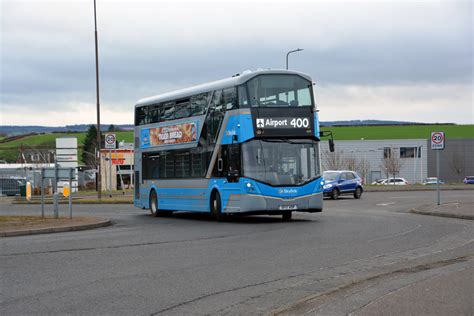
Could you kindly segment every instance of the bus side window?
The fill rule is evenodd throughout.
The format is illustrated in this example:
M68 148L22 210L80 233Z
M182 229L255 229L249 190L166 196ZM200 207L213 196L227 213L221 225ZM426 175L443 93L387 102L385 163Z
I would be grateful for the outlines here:
M228 145L228 160L227 169L228 175L236 176L236 177L240 176L241 166L240 144L233 144L232 145Z
M245 85L242 85L238 87L238 106L241 107L248 107L248 99L246 87Z
M166 120L170 120L174 119L175 115L175 103L173 102L168 102L163 105L162 121Z
M159 104L155 104L150 106L150 122L148 123L156 123L160 121L160 106Z
M181 100L176 102L175 113L174 119L184 118L190 116L190 104L189 99L185 99L187 100Z
M224 115L223 103L222 98L222 90L218 90L214 92L213 100L212 99L208 115L208 119L206 122L208 125L207 131L208 135L207 140L208 138L208 144L215 144L218 134L219 128L223 119Z
M144 121L145 117L144 106L139 106L141 107L137 107L135 111L135 125L137 126L146 124L145 123Z
M223 97L224 107L225 111L230 110L231 110L237 107L237 95L235 87L231 87L233 88L227 88L223 90Z
M202 115L206 112L206 108L208 103L208 93L206 93L197 95L191 97L190 111L190 115L193 116Z
M213 110L216 112L225 112L224 103L222 90L216 90L213 97L211 104L211 107L215 109Z

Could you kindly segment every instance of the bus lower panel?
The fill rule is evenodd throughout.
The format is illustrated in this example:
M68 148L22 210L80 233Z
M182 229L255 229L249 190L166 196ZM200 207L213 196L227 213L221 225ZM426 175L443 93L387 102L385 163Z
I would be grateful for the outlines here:
M319 192L308 196L299 197L291 199L285 199L259 195L241 195L239 201L230 201L225 206L223 212L233 214L243 213L248 214L280 214L285 211L309 212L310 213L322 211L323 203L323 193Z

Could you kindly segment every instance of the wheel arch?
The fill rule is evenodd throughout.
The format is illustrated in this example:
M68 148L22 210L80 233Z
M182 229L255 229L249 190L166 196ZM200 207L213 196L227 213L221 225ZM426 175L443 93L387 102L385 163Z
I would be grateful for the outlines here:
M157 196L157 203L159 199L158 192L158 187L157 189L156 185L152 185L149 190L148 194L148 198L146 202L147 203L147 207L145 207L149 209L151 206L150 207L150 202L152 191L155 191ZM159 205L158 202L157 204Z

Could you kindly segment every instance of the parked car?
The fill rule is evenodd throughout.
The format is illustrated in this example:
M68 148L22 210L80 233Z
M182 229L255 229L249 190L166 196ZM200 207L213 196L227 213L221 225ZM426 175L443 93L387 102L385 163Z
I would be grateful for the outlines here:
M377 180L372 182L371 184L374 185L381 185L388 179L379 179Z
M391 178L387 179L382 182L382 185L407 185L409 184L407 180L404 178L398 177L396 178Z
M445 184L446 183L442 181L437 179L436 177L430 177L426 178L422 184L425 185L436 185L437 183L441 184Z
M463 181L466 184L474 184L474 176L466 176Z
M325 171L323 174L324 181L323 192L325 196L331 197L331 199L336 200L342 194L353 194L354 198L360 199L363 192L362 180L356 172L343 170L341 171Z

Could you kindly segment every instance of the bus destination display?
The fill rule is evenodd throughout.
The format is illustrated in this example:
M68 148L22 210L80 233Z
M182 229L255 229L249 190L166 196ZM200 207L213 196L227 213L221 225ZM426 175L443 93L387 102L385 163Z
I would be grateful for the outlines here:
M277 118L256 118L256 127L259 128L310 128L310 123L309 118L305 117L301 118L300 117L296 118L295 117L291 118L288 117L284 118L281 117Z
M251 111L255 133L257 138L262 137L305 137L313 134L313 114L310 108L294 107L296 108L279 109L281 108L252 108Z

